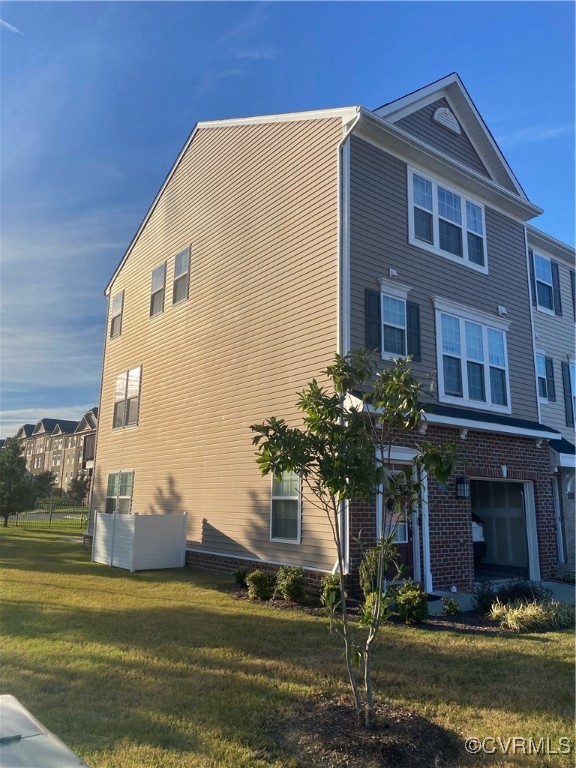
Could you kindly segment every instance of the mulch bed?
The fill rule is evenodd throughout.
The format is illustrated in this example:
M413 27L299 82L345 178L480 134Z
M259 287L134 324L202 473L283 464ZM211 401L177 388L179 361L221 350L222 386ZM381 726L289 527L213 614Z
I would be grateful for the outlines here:
M467 612L455 616L431 615L422 623L413 626L432 631L450 631L468 634L507 634L506 630L501 629L499 625L488 620L484 615L474 612ZM276 599L271 601L262 601L258 604L268 607L281 610L296 611L310 615L327 617L326 609L312 601L302 604L297 604L281 599ZM244 600L250 600L246 589L220 586L220 589L228 593L233 599ZM398 618L393 617L381 625L384 630L387 623L402 624ZM353 606L350 610L351 618L356 614Z
M295 757L303 768L452 768L457 765L459 756L463 753L462 742L455 734L420 716L402 708L384 703L375 704L375 725L370 731L358 725L350 697L338 700L322 699L311 703L291 716L285 716L269 723L268 730L277 745L284 753Z

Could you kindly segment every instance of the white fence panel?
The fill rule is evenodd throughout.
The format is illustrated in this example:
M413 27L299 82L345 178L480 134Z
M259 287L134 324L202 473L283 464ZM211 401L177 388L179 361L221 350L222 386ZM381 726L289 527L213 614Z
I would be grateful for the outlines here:
M127 569L131 571L153 569L183 567L185 563L187 520L187 514L173 515L144 515L136 513L127 515L115 513L97 513L95 517L95 528L93 538L92 561Z

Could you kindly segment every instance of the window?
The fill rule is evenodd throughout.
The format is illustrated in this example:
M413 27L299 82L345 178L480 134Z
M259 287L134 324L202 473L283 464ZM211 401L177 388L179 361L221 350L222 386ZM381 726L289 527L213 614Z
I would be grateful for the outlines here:
M122 326L123 302L124 296L124 290L112 296L111 310L110 338L118 337L121 334Z
M561 366L563 383L565 410L566 425L573 428L575 424L576 402L576 362L571 360L568 362L562 361Z
M406 356L406 301L382 294L382 308L383 328L382 345L384 356Z
M188 298L189 281L190 259L190 249L188 248L175 255L174 268L173 297L173 305Z
M124 514L130 513L133 481L133 471L123 471L114 473L108 475L106 499L105 512L108 513L118 512Z
M113 421L113 428L115 429L138 424L138 420L141 374L141 367L137 367L118 375L116 379L115 398Z
M484 212L483 206L476 202L426 176L409 169L409 203L410 207L409 228L409 239L411 244L422 247L483 272L487 272Z
M280 478L272 477L271 530L270 538L276 540L299 543L300 539L300 515L301 503L300 480L297 474L292 472L286 472Z
M507 353L505 328L507 324L492 320L497 327L487 325L484 318L470 311L460 314L455 307L435 300L437 317L439 398L443 402L466 404L480 408L510 412Z
M154 269L152 273L151 284L150 315L151 317L163 312L164 308L165 281L166 275L166 262Z
M534 253L534 267L536 286L537 305L546 309L553 310L554 306L553 299L553 288L551 260Z
M549 314L562 315L562 310L559 271L558 264L547 257L538 253L530 251L529 255L532 298L533 305L539 310Z
M545 356L537 353L536 359L538 386L538 393L539 399L548 401L548 392L545 361Z

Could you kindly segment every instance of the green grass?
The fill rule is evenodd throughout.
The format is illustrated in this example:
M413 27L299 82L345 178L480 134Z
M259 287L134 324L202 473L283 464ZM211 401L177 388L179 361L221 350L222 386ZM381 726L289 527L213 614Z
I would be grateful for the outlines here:
M296 766L296 762L280 753L264 726L270 717L280 718L312 696L346 691L339 642L329 635L325 619L234 599L219 589L214 577L187 570L132 573L91 563L89 550L70 539L70 531L29 531L9 526L0 536L2 601L1 628L2 692L13 694L36 716L94 768L254 768ZM521 635L464 635L396 625L385 627L375 663L377 693L463 736L572 738L573 704L573 644L571 631ZM461 765L528 766L572 766L572 756L470 758Z

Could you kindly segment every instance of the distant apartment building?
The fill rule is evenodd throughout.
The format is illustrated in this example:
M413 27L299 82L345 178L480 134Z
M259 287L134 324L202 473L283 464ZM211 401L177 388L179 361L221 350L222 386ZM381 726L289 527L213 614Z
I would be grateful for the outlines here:
M28 470L33 476L50 470L55 476L57 488L66 489L71 481L79 476L91 476L93 471L96 436L98 421L98 408L94 407L85 413L79 421L44 418L35 424L23 424L15 436L23 445Z

